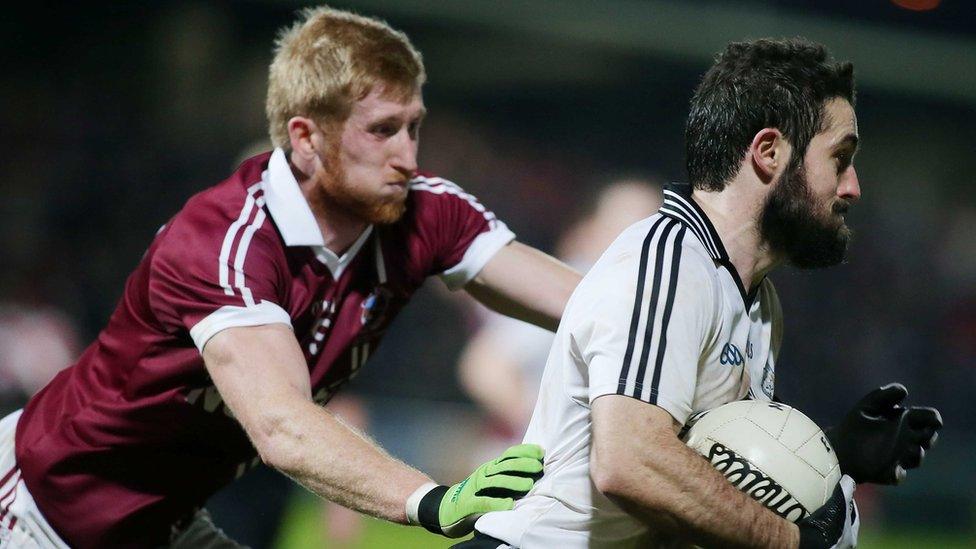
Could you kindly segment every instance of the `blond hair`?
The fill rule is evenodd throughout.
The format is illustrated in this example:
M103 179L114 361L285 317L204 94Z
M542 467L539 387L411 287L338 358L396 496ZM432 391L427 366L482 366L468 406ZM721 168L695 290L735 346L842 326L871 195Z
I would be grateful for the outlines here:
M398 99L406 99L421 89L426 77L421 56L404 33L395 30L382 21L323 6L303 10L298 21L280 32L276 42L274 59L270 67L266 109L271 141L275 146L288 148L290 141L287 128L288 120L295 116L305 116L325 125L340 124L346 120L355 101L364 97L378 85Z

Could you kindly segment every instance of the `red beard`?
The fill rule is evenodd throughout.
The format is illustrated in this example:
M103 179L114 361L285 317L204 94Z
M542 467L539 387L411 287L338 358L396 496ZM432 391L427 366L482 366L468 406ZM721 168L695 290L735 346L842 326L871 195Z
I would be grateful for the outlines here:
M324 213L330 210L340 209L371 224L390 224L400 220L406 208L406 196L385 198L375 196L363 190L349 185L339 159L339 146L331 147L322 169L317 170L315 175L316 181L310 200L313 209L320 213Z

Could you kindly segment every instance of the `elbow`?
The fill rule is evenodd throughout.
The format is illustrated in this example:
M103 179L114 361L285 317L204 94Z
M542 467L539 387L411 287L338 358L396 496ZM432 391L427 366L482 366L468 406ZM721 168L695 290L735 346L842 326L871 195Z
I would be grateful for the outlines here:
M292 469L294 454L291 450L295 445L291 435L287 431L287 424L283 416L269 414L259 419L254 428L249 430L249 435L261 461L268 466L286 473Z
M593 485L603 494L614 499L621 498L627 499L636 482L635 471L628 463L628 459L612 451L601 451L595 445L591 453L590 474Z
M252 442L262 463L267 466L271 467L278 470L283 470L284 461L284 456L270 440L264 440L260 442L257 440L252 439Z
M596 489L626 510L641 509L643 514L652 513L661 513L665 514L669 511L667 493L668 487L661 477L646 463L639 459L624 458L619 454L605 454L601 458L599 452L593 451L591 455L590 471L591 481Z
M591 479L594 485L600 492L609 497L619 497L623 490L623 486L627 483L620 477L622 476L616 468L610 465L602 464L599 467L596 463L591 463L590 473Z

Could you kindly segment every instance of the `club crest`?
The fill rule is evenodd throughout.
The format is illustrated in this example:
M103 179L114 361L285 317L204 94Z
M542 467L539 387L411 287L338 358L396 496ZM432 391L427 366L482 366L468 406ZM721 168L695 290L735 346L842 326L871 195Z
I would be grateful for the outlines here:
M771 365L768 362L764 367L762 379L762 390L767 398L772 399L774 394L775 374Z
M365 331L371 331L378 328L384 324L392 300L393 294L391 290L384 286L378 286L362 301L360 319Z

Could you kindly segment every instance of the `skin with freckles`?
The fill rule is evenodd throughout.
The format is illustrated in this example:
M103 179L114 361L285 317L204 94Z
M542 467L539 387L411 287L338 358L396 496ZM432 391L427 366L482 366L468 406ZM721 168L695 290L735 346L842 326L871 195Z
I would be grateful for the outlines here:
M349 118L342 124L340 134L331 140L325 136L327 152L315 174L318 184L312 193L313 204L324 210L330 202L348 210L372 223L387 224L397 221L404 212L407 193L407 183L417 170L417 153L420 123L426 111L419 93L402 102L393 97L384 95L380 88L355 103Z
M391 92L382 86L377 86L353 104L349 117L341 123L323 124L306 117L295 117L288 121L292 139L291 164L303 192L312 207L328 247L338 254L345 250L369 224L388 224L397 221L405 211L409 180L416 173L420 126L426 112L420 91L406 95Z

